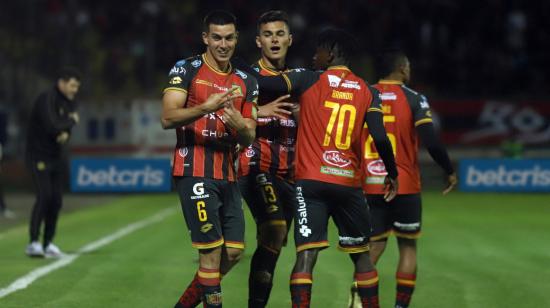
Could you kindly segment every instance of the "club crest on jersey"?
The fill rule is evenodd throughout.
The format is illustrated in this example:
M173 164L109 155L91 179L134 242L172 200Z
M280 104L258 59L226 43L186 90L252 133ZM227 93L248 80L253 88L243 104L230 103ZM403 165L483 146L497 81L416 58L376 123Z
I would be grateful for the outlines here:
M334 75L330 75L329 73L328 77L329 85L330 87L334 87L336 88L340 85L341 79L340 77Z
M370 162L367 166L367 168L368 172L374 175L379 175L383 176L387 175L387 170L386 172L385 166L382 160L377 160Z
M351 164L351 160L350 160L346 158L338 151L325 151L323 154L323 160L328 164L342 168L347 166Z
M255 154L255 152L253 148L250 147L245 150L245 156L248 158L252 158Z

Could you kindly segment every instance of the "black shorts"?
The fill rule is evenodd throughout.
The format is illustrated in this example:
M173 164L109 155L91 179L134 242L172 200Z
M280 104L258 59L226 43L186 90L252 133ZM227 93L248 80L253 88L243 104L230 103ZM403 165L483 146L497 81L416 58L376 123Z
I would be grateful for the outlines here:
M244 236L245 224L241 198L237 182L229 182L229 181L198 177L174 177L176 186L179 196L185 220L191 235L192 246L198 249L205 249L214 248L223 245L227 247L244 249Z
M310 180L299 180L296 184L296 199L297 203L295 211L295 241L298 252L312 248L325 248L329 246L327 235L328 218L332 217L339 233L339 249L349 253L358 253L368 251L369 234L371 233L371 228L369 210L361 188L357 188Z
M386 240L393 232L396 237L415 239L420 236L421 228L421 214L422 210L420 194L405 194L401 195L397 195L392 201L388 202L384 201L383 195L367 195L367 199L370 209L372 218L373 230L371 237L371 241Z
M252 173L239 179L240 190L244 199L249 207L256 223L259 227L269 225L281 225L290 227L291 222L294 214L295 194L295 189L293 184L268 173Z

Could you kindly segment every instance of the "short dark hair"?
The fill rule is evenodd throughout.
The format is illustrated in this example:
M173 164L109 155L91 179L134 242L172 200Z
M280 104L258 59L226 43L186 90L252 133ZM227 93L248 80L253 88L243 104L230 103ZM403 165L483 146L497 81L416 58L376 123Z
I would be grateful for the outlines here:
M319 35L317 43L317 47L323 48L334 53L335 56L344 60L346 64L350 64L352 59L356 55L357 49L357 44L356 40L353 35L342 29L329 28L321 32Z
M63 67L58 70L56 74L56 80L62 79L63 80L67 81L71 79L72 78L77 79L75 80L80 81L82 76L79 70L73 67L66 66L68 67Z
M289 26L289 18L287 13L281 10L273 10L263 13L259 18L257 24L257 33L260 33L260 29L261 25L271 22L280 21L284 22L287 26L288 28Z
M377 74L380 79L386 77L396 70L403 62L407 57L404 51L400 49L395 49L386 49L381 52L380 53L377 58L376 65Z
M213 24L215 25L219 25L234 24L236 27L236 16L231 13L227 11L223 10L216 10L211 12L206 15L203 21L203 28L204 32L208 32L209 30L209 25Z

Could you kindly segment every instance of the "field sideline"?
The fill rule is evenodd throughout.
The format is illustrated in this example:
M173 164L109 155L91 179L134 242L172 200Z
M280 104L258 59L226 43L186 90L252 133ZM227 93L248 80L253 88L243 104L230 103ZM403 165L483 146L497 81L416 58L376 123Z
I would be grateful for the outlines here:
M548 194L467 194L455 192L445 198L435 193L424 193L424 234L420 242L419 277L412 307L543 307L550 304L549 280L550 242L550 210ZM191 247L176 194L163 195L141 195L121 198L61 216L57 244L68 252L75 253L84 246L131 224L148 218L168 208L174 209L163 219L147 225L90 252L83 253L70 264L46 275L24 289L0 298L0 307L172 307L197 268L196 253ZM313 307L346 308L352 269L349 258L335 248L334 230L332 225L331 247L321 253L314 274ZM55 262L50 260L26 258L23 253L27 238L27 226L22 224L0 232L0 289L4 289L18 278L37 268ZM247 209L247 250L244 258L222 282L225 307L246 307L248 270L251 254L255 246L255 228ZM290 240L280 259L269 307L290 307L288 285L289 274L294 261L294 243ZM378 268L381 280L381 307L390 307L393 303L396 254L395 243L392 240Z

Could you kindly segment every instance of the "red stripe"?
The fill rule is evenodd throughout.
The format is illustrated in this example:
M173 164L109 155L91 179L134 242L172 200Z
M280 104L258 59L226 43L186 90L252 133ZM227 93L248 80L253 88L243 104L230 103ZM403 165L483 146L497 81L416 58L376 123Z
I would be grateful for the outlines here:
M263 172L269 172L269 168L271 163L271 151L269 145L261 141L260 146L260 170Z
M279 165L277 170L284 176L284 173L286 173L288 168L288 148L285 144L285 150L283 151L279 150Z
M194 122L195 139L193 169L193 176L198 177L204 177L204 165L205 161L204 138L201 133L206 127L206 120L204 117Z
M218 278L204 278L199 276L198 279L198 280L201 285L210 286L216 286L220 284L220 279Z
M410 274L398 272L396 274L396 278L401 279L411 280L415 280L416 279L416 275L414 274Z
M233 152L229 152L227 155L227 162L226 162L228 165L228 181L235 181L235 177L234 162L234 156Z
M199 267L199 271L207 273L215 273L219 271L219 269L210 269L202 267Z
M223 160L224 153L219 151L215 151L213 157L213 166L214 178L217 179L223 179L223 172L222 168Z
M294 279L312 279L312 274L308 273L305 273L301 272L299 273L293 273L291 276L291 280Z
M360 273L355 273L355 279L359 281L363 281L371 279L377 277L378 275L376 271L370 271L372 272Z

